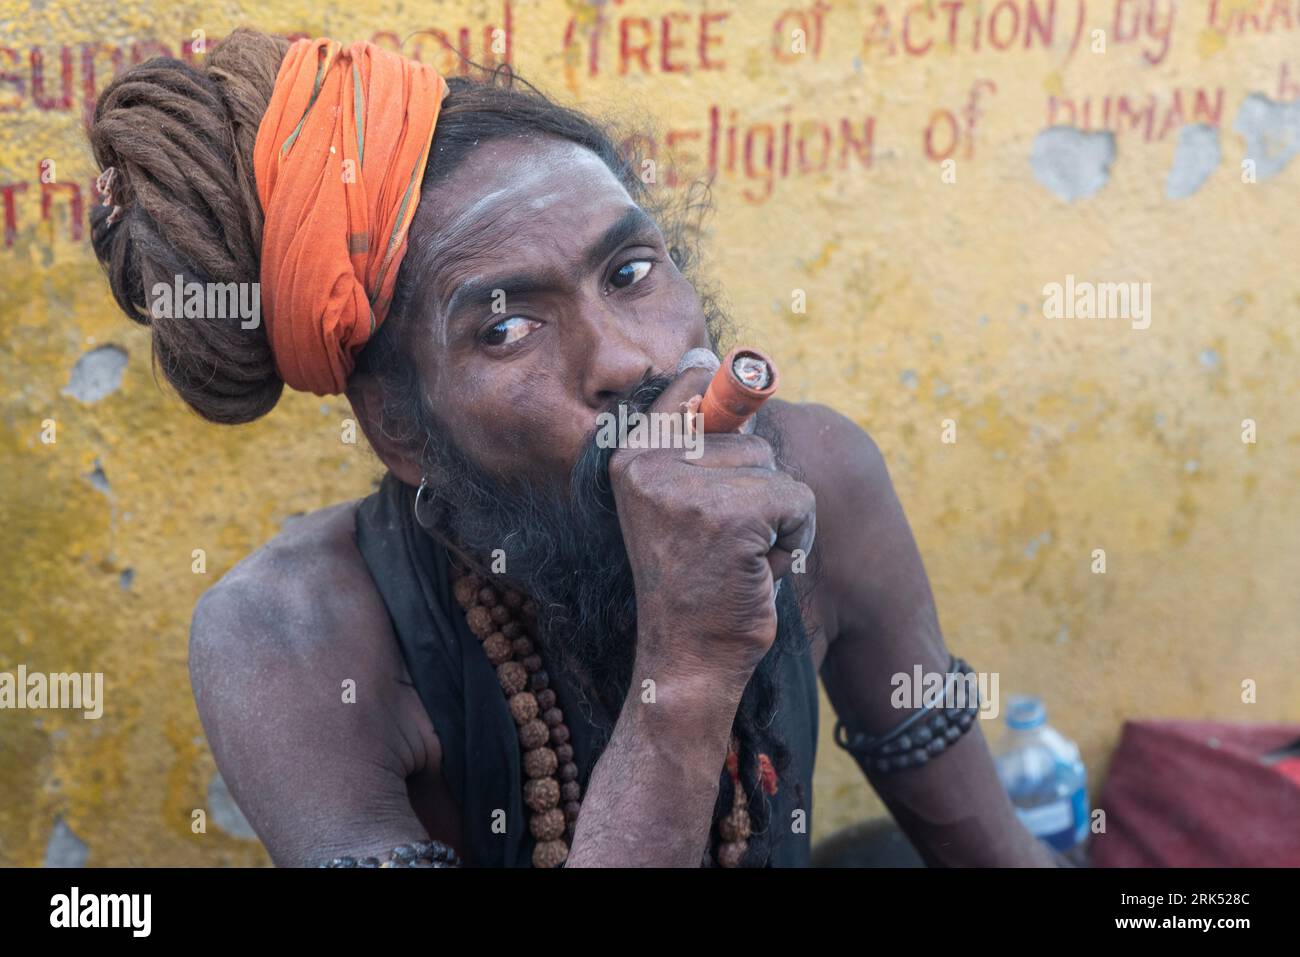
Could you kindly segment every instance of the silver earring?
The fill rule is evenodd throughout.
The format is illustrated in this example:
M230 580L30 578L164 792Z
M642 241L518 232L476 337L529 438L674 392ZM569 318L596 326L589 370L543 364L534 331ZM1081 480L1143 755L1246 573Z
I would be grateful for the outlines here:
M421 519L420 512L421 500L424 493L429 490L432 495L427 476L422 476L421 483L414 499L413 508L414 518L418 525L427 530L432 529L432 523L426 523Z

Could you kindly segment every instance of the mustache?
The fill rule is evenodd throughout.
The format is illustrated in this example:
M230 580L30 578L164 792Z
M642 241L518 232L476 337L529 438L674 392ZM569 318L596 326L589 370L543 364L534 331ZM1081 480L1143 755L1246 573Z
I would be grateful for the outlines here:
M609 477L609 462L616 449L598 444L599 429L593 426L571 471L570 478L571 503L574 507L614 513L613 492ZM612 402L604 412L617 416L622 408L628 414L647 412L673 381L674 377L661 373L648 373L628 391L626 395Z

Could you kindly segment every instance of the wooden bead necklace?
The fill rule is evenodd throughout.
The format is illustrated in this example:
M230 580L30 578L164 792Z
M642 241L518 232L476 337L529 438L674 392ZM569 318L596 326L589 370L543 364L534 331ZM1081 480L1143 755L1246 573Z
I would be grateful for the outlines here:
M453 592L456 602L465 611L467 624L492 663L514 719L523 755L524 801L531 811L529 825L536 842L531 860L535 868L556 868L567 860L581 806L581 788L568 729L547 672L543 668L536 637L536 604L518 591L493 587L479 573L453 568ZM738 741L733 734L725 765L734 785L732 810L718 821L717 864L727 869L739 866L748 847L751 828L748 807L749 800L738 774ZM777 776L766 754L758 755L760 784L768 795L776 794Z

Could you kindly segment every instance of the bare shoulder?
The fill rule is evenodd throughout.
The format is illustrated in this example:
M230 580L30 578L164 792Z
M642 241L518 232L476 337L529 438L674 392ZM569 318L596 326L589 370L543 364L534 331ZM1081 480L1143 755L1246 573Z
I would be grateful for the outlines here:
M773 400L767 404L770 419L780 438L783 462L795 468L818 495L818 507L833 506L839 500L867 489L888 487L890 480L882 453L868 432L845 415L825 405L814 403L795 403Z
M331 647L367 638L378 639L387 628L383 603L369 576L355 539L355 502L348 502L289 519L279 534L234 566L201 597L193 616L191 631L191 667L202 666L229 656L303 654L315 656L331 651Z
M408 801L406 781L414 775L437 775L442 760L437 736L410 679L385 606L355 543L355 501L293 518L276 537L234 567L200 598L191 623L189 666L195 702L216 762L239 804L277 863L301 862L313 854L342 853L422 839L425 832Z
M244 597L269 597L273 592L286 599L296 596L283 587L296 581L306 586L305 592L321 590L310 585L312 579L323 585L323 577L365 570L355 539L355 514L358 502L352 501L289 518L278 534L235 565L205 593L200 603L220 603L239 593ZM266 593L257 596L257 589L264 589Z
M771 426L778 434L780 462L815 492L817 512L817 545L823 565L824 578L834 583L840 559L852 567L852 553L859 547L863 526L902 519L883 454L871 436L852 420L827 406L810 403L771 402L770 416Z
M271 684L318 685L339 697L344 681L382 693L367 695L367 701L382 703L386 718L426 718L424 711L410 707L417 698L382 599L356 544L356 502L346 502L290 519L280 533L236 565L199 599L190 627L190 677L204 722L222 700L238 705ZM299 693L297 714L310 714Z
M804 596L824 633L827 646L847 630L860 630L863 596L877 591L872 583L886 580L886 569L907 569L913 579L920 567L911 533L895 491L881 450L869 434L850 418L822 404L773 401L768 403L769 428L777 434L781 464L812 489L816 498L817 534L808 566L813 573L804 580Z

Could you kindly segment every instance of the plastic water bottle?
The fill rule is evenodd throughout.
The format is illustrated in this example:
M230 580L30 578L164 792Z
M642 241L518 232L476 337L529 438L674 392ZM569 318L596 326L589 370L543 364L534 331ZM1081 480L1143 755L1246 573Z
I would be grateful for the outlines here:
M1077 746L1046 723L1046 709L1039 697L1013 696L1008 699L1006 711L1007 730L996 755L997 771L1022 822L1031 833L1058 851L1065 851L1086 839L1089 821L1086 788L1086 771Z

